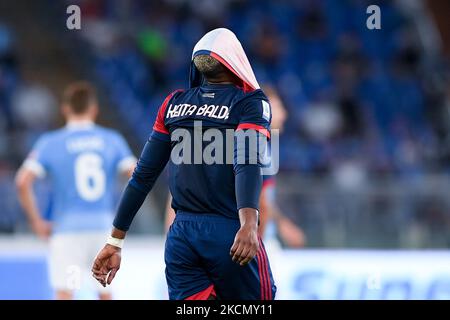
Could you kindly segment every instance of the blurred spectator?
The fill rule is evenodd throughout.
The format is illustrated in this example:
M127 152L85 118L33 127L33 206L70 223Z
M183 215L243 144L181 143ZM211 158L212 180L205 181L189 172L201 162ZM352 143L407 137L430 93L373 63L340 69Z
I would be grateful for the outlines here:
M306 108L303 114L301 126L302 125L309 139L313 141L326 142L340 130L342 126L342 119L340 114L339 114L335 105L330 103L317 102L319 103L313 103Z
M142 117L154 117L163 92L186 84L185 74L192 45L203 33L214 27L229 26L242 40L260 80L276 83L290 113L283 141L289 144L289 150L281 146L285 155L281 164L282 169L293 169L307 172L316 168L337 165L336 159L345 159L348 155L346 146L349 139L356 140L358 145L364 146L365 162L368 171L410 174L423 170L428 160L416 155L421 150L416 141L423 137L432 142L434 133L424 110L428 97L423 85L421 67L422 52L411 24L394 3L387 1L381 3L386 31L366 32L363 11L367 2L267 1L235 0L210 1L172 0L145 1L139 0L126 4L119 1L99 1L81 1L88 16L89 23L83 32L94 48L107 44L112 50L94 51L93 59L99 73L112 93L112 98L127 121L142 140L148 133L148 127L141 123ZM407 135L397 129L405 125ZM399 157L397 150L407 152Z
M9 131L13 129L14 121L10 104L10 100L16 81L17 63L16 58L13 52L12 43L12 35L8 29L0 24L0 115L2 115L2 121L0 121L0 126Z

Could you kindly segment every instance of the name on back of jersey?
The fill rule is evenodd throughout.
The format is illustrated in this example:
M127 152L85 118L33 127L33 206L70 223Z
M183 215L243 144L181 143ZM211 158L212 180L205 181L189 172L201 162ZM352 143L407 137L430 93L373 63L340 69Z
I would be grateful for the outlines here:
M69 138L66 142L66 147L69 153L77 153L87 151L100 151L104 149L105 145L104 146L104 141L101 137L95 136L84 136L82 137L77 137L70 139Z
M166 114L166 118L174 118L186 116L201 116L209 118L226 120L229 117L230 109L228 106L222 105L223 106L217 105L212 105L204 104L200 106L185 103L181 104L174 105L171 103Z

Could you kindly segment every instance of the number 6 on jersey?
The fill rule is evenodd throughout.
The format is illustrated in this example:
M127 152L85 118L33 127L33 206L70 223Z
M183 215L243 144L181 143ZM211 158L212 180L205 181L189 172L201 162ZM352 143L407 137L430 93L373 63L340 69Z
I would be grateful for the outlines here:
M75 175L76 188L81 198L87 201L95 201L101 198L105 191L105 186L106 180L105 173L103 169L103 160L97 153L82 153L76 158L74 171Z

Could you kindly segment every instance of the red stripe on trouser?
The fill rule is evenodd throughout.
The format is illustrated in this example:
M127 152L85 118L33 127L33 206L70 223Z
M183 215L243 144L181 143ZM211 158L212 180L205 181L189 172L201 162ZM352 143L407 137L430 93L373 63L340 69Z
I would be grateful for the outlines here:
M265 300L266 293L265 286L265 282L262 265L262 258L260 254L260 250L258 250L257 256L257 260L259 272L260 286L261 296L261 300Z
M267 300L271 300L272 298L272 294L270 277L269 273L268 260L266 252L262 242L261 238L259 239L260 245L261 257L263 261L263 272L265 275L266 283L266 287L267 293L266 298Z
M269 300L273 299L272 298L272 289L270 276L269 269L269 264L267 255L266 251L262 242L262 240L260 240L263 248L263 250L262 250L266 266L265 272L266 272L267 281L268 299Z

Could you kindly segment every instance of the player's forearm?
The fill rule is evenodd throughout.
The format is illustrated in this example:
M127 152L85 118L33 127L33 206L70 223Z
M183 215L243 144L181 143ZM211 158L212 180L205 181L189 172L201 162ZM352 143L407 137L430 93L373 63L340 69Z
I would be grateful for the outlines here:
M154 137L152 133L152 136L145 145L141 154L129 184L144 193L150 192L153 186L169 159L171 150L170 141L164 141Z
M120 202L118 208L113 224L115 228L124 232L128 231L129 228L136 214L139 210L143 203L146 197L147 193L141 191L137 189L133 186L129 184L124 191Z
M33 188L33 182L31 178L24 172L19 172L16 178L16 186L18 193L18 198L19 202L23 209L29 221L32 222L41 218L35 199Z
M252 208L258 210L259 208L259 201L262 185L262 179L260 166L256 164L254 165L249 164L245 165L235 165L235 192L236 196L237 208L239 211L242 208Z
M253 208L241 208L239 211L239 216L241 227L252 227L257 228L258 224L258 218L259 214L258 210L257 210Z
M117 229L127 232L136 214L142 205L147 195L151 190L158 177L164 168L170 156L170 142L156 139L150 138L145 145L131 179L123 193L113 225Z
M41 219L41 216L38 209L33 192L34 191L28 190L21 190L18 194L19 201L30 223L36 220Z
M252 145L256 142L249 138L249 143L245 143L245 138L244 141L237 136L235 136L234 145L234 161L235 183L235 191L237 207L238 211L242 208L251 208L259 210L259 202L263 181L261 171L260 155L258 150L260 149L258 145Z
M126 231L121 230L114 227L111 232L111 236L114 238L120 239L124 239L126 236Z

